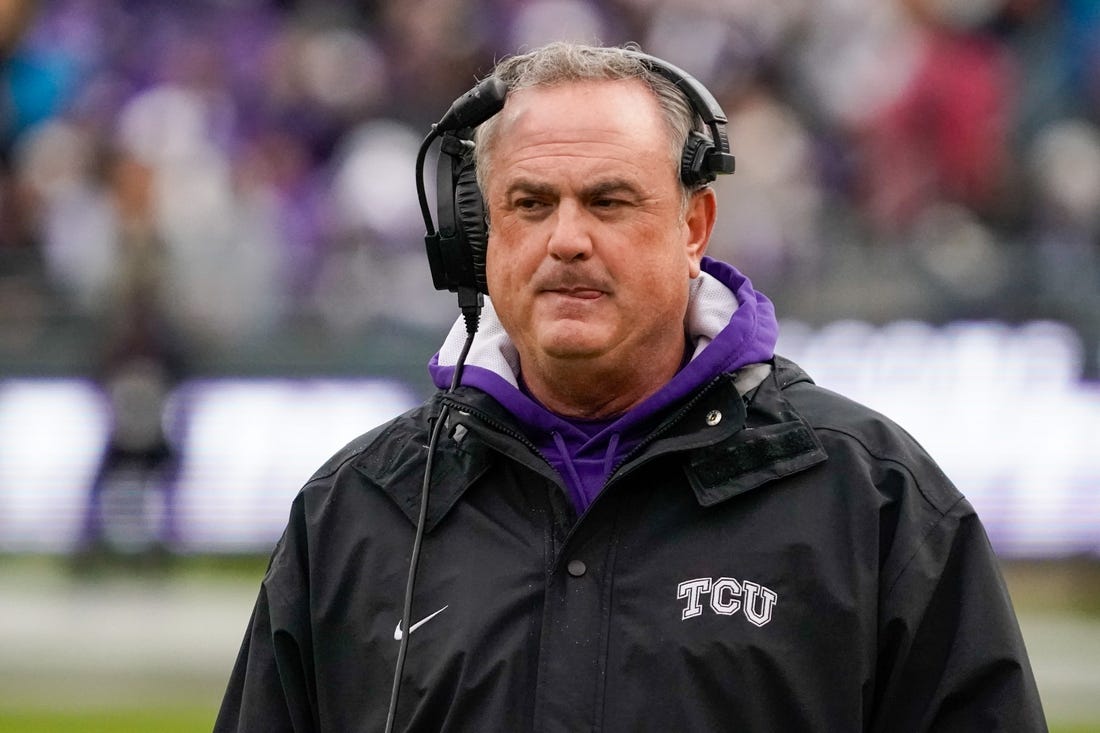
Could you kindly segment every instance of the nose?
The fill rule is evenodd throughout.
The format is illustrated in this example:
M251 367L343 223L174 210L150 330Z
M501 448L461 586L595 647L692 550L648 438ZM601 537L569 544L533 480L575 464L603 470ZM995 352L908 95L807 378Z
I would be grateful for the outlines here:
M548 243L548 251L551 257L564 261L570 261L587 258L591 254L592 248L591 235L584 210L577 203L567 200L562 200L557 207L553 219L553 226Z

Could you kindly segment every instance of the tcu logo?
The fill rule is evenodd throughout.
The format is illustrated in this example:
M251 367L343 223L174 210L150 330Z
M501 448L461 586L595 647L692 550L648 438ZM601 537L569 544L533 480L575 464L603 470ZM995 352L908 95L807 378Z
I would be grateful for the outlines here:
M740 611L749 621L760 628L772 619L772 613L777 601L777 594L770 589L748 580L739 581L728 577L714 578L700 578L684 581L677 586L677 597L688 601L682 612L682 621L702 615L704 607L703 596L708 596L709 606L714 613L727 616L736 614Z

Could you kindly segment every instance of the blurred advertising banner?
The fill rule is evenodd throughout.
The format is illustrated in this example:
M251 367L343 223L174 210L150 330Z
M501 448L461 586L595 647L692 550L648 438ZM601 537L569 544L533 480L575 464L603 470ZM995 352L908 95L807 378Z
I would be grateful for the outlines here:
M157 544L172 552L267 553L282 531L293 496L320 465L351 439L414 405L419 400L410 387L391 380L273 379L214 379L185 381L159 402L139 381L111 395L92 383L75 379L13 379L0 382L0 552L70 553L88 542L101 542L118 551L140 551ZM939 326L907 321L878 326L852 320L814 329L794 321L783 324L778 352L799 362L819 384L856 399L896 420L922 443L977 508L1000 555L1037 558L1100 553L1100 384L1081 380L1082 346L1070 329L1048 321L1011 325L989 322L965 322ZM155 404L157 426L146 424ZM141 438L160 433L162 441Z
M131 437L120 448L112 416L131 407L113 411L111 399L88 380L18 380L0 381L0 552L70 552L88 543L99 543L114 551L141 552L156 544L176 552L263 552L269 550L285 525L291 501L303 483L334 453L358 435L411 407L417 401L410 390L396 382L373 380L236 379L187 381L174 390L160 417L170 450L158 449Z

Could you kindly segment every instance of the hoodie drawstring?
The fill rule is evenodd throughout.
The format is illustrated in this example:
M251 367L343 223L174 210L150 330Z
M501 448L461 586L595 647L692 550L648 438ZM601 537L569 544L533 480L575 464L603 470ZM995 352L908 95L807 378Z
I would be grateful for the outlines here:
M569 472L569 481L575 488L575 490L584 494L584 487L573 461L572 457L564 440L558 431L553 431L552 434L561 462L565 466Z
M582 509L599 493L614 467L618 456L621 436L618 432L610 435L602 463L602 472L600 476L593 475L591 470L584 468L583 472L587 479L587 484L576 464L576 457L570 450L563 436L557 430L550 433L557 453L551 460L571 488L574 496L579 499L579 505ZM582 460L584 467L593 465L596 461Z
M620 433L613 433L609 439L607 451L605 455L603 471L604 483L609 477L614 465L620 439Z

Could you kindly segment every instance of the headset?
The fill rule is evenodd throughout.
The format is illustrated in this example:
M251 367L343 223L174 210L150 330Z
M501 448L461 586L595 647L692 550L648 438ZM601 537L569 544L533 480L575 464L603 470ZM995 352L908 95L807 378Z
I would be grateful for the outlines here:
M456 364L449 391L454 391L460 382L463 366L477 330L484 295L488 294L485 262L488 248L488 220L484 199L475 178L473 129L502 110L508 90L504 81L490 75L456 100L426 136L415 160L417 193L426 228L425 244L434 287L456 293L468 334ZM709 136L697 130L690 132L681 154L679 178L686 187L695 189L716 179L717 175L734 173L735 160L730 151L726 127L728 120L715 98L700 82L683 70L659 58L630 49L625 53L636 58L651 72L671 82L684 94L694 114L709 128ZM429 439L416 531L411 552L400 628L409 629L417 568L426 520L431 474L436 446L449 414L449 406L444 403L435 419ZM424 168L428 150L436 139L440 139L436 181L438 229L433 222L424 182ZM410 633L402 636L395 666L385 732L389 733L393 728Z
M473 293L488 294L485 270L488 238L487 216L483 197L475 178L473 129L501 110L508 90L503 82L491 75L454 102L429 135L422 147L422 154L436 137L441 137L437 167L437 229L433 226L423 189L423 155L418 158L418 184L427 232L425 243L434 286L438 290L448 290L459 294L460 306L473 298ZM699 81L683 70L659 58L635 51L627 51L653 73L667 79L684 94L694 112L710 130L710 136L698 131L691 132L682 151L679 171L680 179L688 188L696 188L734 171L735 161L730 151L726 128L727 118L715 98Z

